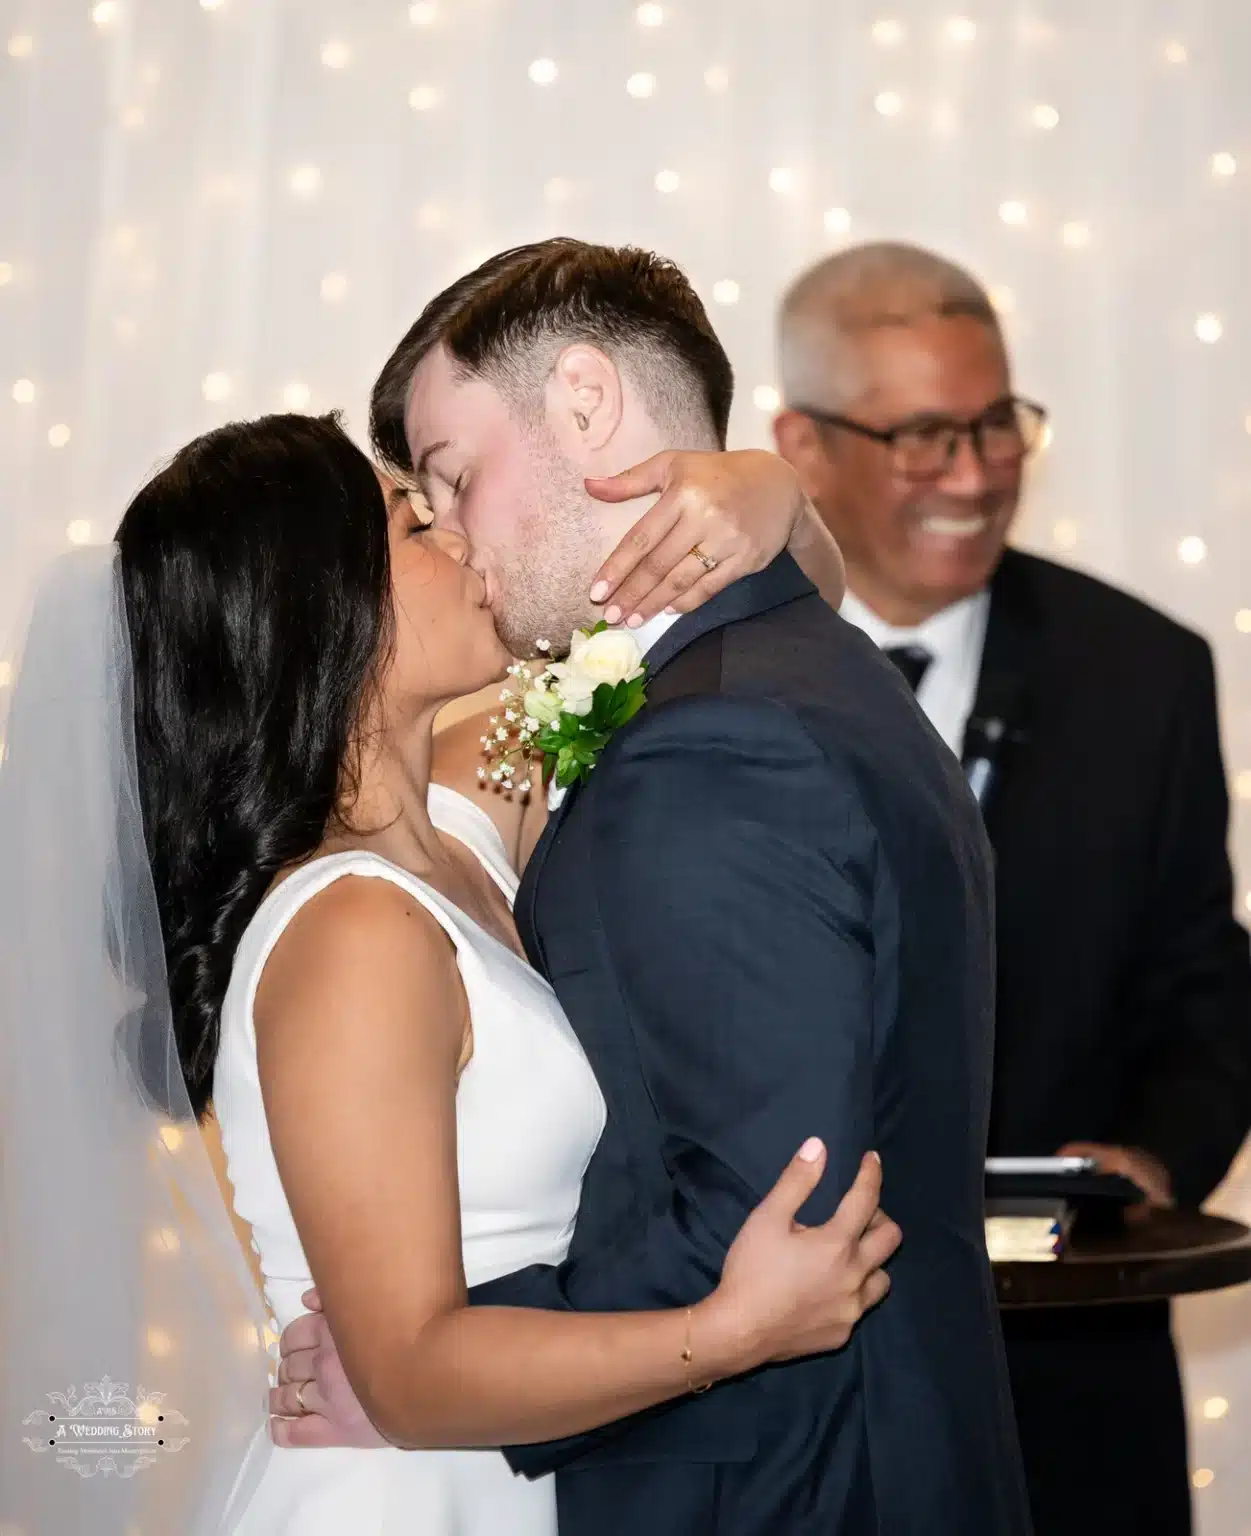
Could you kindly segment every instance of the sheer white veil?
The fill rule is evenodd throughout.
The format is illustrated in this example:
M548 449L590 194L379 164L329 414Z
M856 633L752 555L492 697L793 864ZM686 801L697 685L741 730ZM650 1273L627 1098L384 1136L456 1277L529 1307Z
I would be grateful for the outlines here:
M0 1531L31 1536L89 1531L100 1536L189 1536L232 1530L267 1456L265 1316L191 1111L176 1055L156 899L144 841L136 770L130 649L115 545L75 551L56 562L41 585L11 691L0 689L0 1154Z

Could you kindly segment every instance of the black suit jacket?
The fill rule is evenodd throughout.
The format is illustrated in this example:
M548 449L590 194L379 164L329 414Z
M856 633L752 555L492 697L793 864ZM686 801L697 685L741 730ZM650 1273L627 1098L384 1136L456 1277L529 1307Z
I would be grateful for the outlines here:
M564 1265L533 1268L474 1290L474 1301L586 1310L630 1310L691 1304L712 1289L736 1231L807 1135L821 1134L830 1150L828 1173L801 1215L811 1222L829 1217L869 1147L884 1156L885 1205L907 1234L891 1269L893 1291L840 1352L766 1369L584 1437L509 1452L513 1465L532 1474L557 1468L561 1536L1009 1536L1029 1529L982 1223L982 1170L989 1106L993 1007L990 857L978 812L958 770L888 661L823 603L787 556L677 624L652 652L651 705L610 744L586 787L569 798L531 861L516 910L529 955L553 982L608 1101L608 1126L587 1170L573 1245Z
M994 580L978 703L1006 699L1020 740L1010 744L986 817L997 859L999 1017L990 1149L1003 1154L1049 1154L1072 1138L1137 1145L1158 1156L1171 1173L1180 1202L1197 1205L1222 1178L1251 1123L1251 957L1246 934L1234 918L1232 879L1226 848L1228 802L1220 750L1213 664L1207 643L1157 611L1106 584L1041 559L1009 551Z

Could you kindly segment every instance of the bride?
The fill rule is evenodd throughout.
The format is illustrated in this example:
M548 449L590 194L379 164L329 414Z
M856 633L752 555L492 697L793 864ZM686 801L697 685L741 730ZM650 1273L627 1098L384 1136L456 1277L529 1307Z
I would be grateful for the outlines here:
M166 1308L182 1307L184 1334L148 1327L146 1370L198 1358L192 1425L204 1442L194 1475L162 1466L163 1491L82 1504L94 1529L122 1535L135 1511L161 1509L156 1531L230 1530L257 1536L409 1532L430 1536L555 1536L551 1481L515 1479L493 1446L554 1438L614 1421L767 1362L837 1347L888 1285L880 1269L899 1236L876 1209L880 1172L871 1159L828 1226L807 1231L792 1219L823 1171L823 1149L807 1142L739 1233L714 1293L692 1309L595 1315L467 1306L467 1286L564 1254L605 1110L593 1077L550 989L524 962L510 915L517 879L499 830L479 803L431 782L433 723L442 706L497 679L509 663L461 539L430 528L408 495L380 478L333 418L274 417L222 428L189 444L126 510L108 569L78 560L51 609L61 671L70 657L116 772L77 848L89 921L34 899L49 882L51 827L37 812L59 784L62 842L101 764L80 759L34 710L49 663L38 614L10 722L10 760L0 778L0 833L5 834L3 1070L40 1081L42 1110L101 1127L99 1206L137 1211L114 1187L122 1176L163 1191L161 1239L185 1267L157 1281ZM356 1395L393 1448L288 1452L265 1444L263 1376L223 1343L241 1272L201 1178L145 1170L180 1159L204 1173L171 1116L204 1117L211 1105L220 1126L237 1219L248 1225L264 1284L270 1338L302 1311L300 1297L315 1282ZM121 1296L139 1217L97 1225L94 1253L52 1236L53 1213L17 1193L31 1178L32 1115L11 1091L4 1101L6 1237L36 1249L6 1296L11 1321L34 1331L31 1276L51 1286L60 1261L82 1258L84 1315L68 1328L84 1370L101 1368L99 1323L126 1364L137 1306ZM37 1530L81 1528L64 1511L71 1494L40 1477L38 1430L23 1461L6 1448L0 1518L23 1517ZM164 1418L138 1385L128 1401L138 1424ZM99 945L96 883L104 892L104 968L83 961ZM50 1043L59 1020L76 1032L71 1062ZM65 675L44 700L64 705L75 691ZM71 1194L66 1208L87 1224L100 1215ZM63 961L34 967L34 939ZM93 601L105 666L91 655Z

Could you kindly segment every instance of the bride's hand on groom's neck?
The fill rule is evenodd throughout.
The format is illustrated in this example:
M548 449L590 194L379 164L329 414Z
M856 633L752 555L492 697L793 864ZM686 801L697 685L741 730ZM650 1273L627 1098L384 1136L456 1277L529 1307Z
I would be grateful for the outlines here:
M842 599L843 567L837 545L821 524L789 463L763 449L723 452L669 450L613 477L585 481L590 495L607 502L623 502L658 493L659 499L628 533L598 572L590 595L610 624L626 622L635 627L662 612L689 613L736 580L764 568L787 547L827 600L836 606Z

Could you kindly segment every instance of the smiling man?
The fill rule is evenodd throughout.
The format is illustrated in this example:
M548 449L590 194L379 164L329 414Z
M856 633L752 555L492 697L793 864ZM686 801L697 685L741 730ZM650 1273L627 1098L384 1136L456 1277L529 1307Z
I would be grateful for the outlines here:
M1006 547L1028 456L1041 440L1045 412L1015 394L1004 340L987 293L968 273L931 252L900 244L849 248L802 275L785 296L779 325L784 408L776 422L777 444L842 547L850 590L842 611L892 657L937 731L963 761L996 852L997 1016L990 1150L999 1154L1086 1153L1139 1184L1151 1204L1197 1206L1222 1178L1251 1122L1251 968L1246 935L1235 920L1226 839L1228 811L1210 650L1201 638L1108 584ZM1004 1333L1037 1536L1184 1536L1190 1527L1184 1410L1166 1303L1004 1315Z

